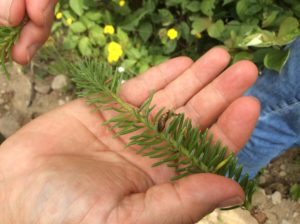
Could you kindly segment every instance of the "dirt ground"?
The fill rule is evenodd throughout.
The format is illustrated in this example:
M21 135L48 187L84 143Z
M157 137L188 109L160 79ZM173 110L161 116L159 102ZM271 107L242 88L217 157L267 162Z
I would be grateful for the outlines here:
M253 208L251 212L239 209L231 211L217 211L211 214L201 221L202 224L215 224L220 223L227 224L255 224L259 223L276 224L300 224L300 201L296 202L290 199L289 190L292 184L300 183L300 149L290 149L287 153L276 159L264 170L258 180L260 188L255 194L253 202ZM24 75L20 67L15 66L12 71L12 76L9 82L4 75L0 75L0 143L34 118L50 110L66 103L75 98L74 94L70 86L68 78L60 75L42 78L35 76L30 72Z

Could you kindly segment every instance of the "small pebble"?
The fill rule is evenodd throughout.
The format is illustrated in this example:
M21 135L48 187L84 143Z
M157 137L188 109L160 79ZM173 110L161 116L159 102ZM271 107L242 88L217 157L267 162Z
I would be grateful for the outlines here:
M51 88L54 90L59 90L65 87L66 85L67 87L68 81L68 80L66 76L64 75L57 75L53 80L51 84Z
M267 202L267 199L266 194L264 190L265 189L259 188L258 188L253 195L252 202L253 205L257 206L261 206Z
M0 105L5 103L4 99L0 98Z
M50 90L50 86L48 85L35 85L34 88L35 91L42 94L48 94Z
M275 205L280 204L282 200L282 196L280 192L278 191L277 191L273 193L271 197L273 205L274 204Z
M280 164L280 169L283 170L285 170L286 169L284 164L282 164L281 166Z
M7 110L11 109L10 108L9 105L5 104L7 105L4 105L4 109Z
M285 171L280 171L279 174L280 177L285 177L287 175Z
M66 102L68 102L72 99L71 98L70 96L66 96L65 99Z
M293 218L296 218L299 214L300 213L296 212L293 214Z
M61 106L65 104L66 102L64 100L60 99L58 102L58 105Z
M264 224L267 220L268 218L265 213L261 212L257 212L259 213L253 214L253 216L257 221L259 224Z
M259 184L265 184L266 182L266 177L262 175L259 177Z
M290 224L290 222L284 219L283 219L281 223L282 224Z

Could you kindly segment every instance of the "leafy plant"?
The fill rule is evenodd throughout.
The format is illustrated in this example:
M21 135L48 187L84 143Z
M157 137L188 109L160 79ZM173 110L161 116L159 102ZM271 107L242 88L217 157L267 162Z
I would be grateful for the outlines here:
M113 41L122 45L123 53L116 64L134 72L138 73L173 56L186 55L196 59L210 48L217 45L224 45L231 54L234 62L244 59L252 60L260 67L264 66L279 72L287 61L290 52L283 48L300 35L299 23L300 13L300 2L288 0L207 0L200 1L196 0L164 0L123 1L115 0L110 1L64 0L56 9L57 20L53 28L54 34L59 40L64 33L63 45L64 49L76 49L81 55L86 56L99 57L107 61L109 54L107 48L108 44ZM104 33L107 25L114 27L114 32ZM177 32L169 36L171 30Z
M237 160L233 154L228 154L227 148L222 146L220 142L216 143L212 143L212 135L208 136L208 131L199 132L199 127L193 127L190 119L185 118L184 114L179 114L175 116L168 116L173 113L162 108L154 116L152 113L155 107L151 105L153 94L143 104L140 108L136 108L125 102L118 95L118 91L125 74L113 70L111 66L104 62L100 62L97 60L88 60L76 66L71 66L71 72L73 75L73 80L77 86L79 96L86 98L88 103L94 105L97 110L112 110L119 114L104 123L116 131L116 136L131 134L132 136L127 146L139 146L138 154L152 158L159 159L159 162L154 163L152 167L165 165L175 170L176 174L172 179L173 181L195 173L212 173L225 176L233 179L238 182L245 191L246 197L244 207L249 208L251 202L251 198L255 188L255 182L249 179L248 173L242 176L243 167L237 165ZM166 120L170 122L166 126Z

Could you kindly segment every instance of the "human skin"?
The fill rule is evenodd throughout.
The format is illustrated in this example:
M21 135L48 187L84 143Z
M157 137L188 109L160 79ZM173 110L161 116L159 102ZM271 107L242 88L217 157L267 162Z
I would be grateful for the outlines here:
M13 60L20 64L25 64L29 63L38 48L42 46L49 36L54 16L54 11L55 5L59 0L0 0L0 26L14 26L19 25L24 19L25 11L28 16L29 21L25 25L22 31L19 39L12 49L12 54Z
M243 203L244 194L238 183L226 178L212 174L197 174L186 177L174 182L169 181L175 172L164 166L150 168L155 161L135 153L136 147L124 148L130 136L113 139L113 132L101 123L116 115L108 111L91 112L91 108L82 100L76 100L34 120L5 141L0 147L0 223L19 223L26 224L36 223L47 224L51 223L112 224L117 223L132 224L136 223L151 224L155 223L176 224L194 223L216 208L229 206ZM175 58L149 70L140 76L126 82L121 86L120 97L137 108L146 100L152 90L155 90L153 104L175 110L176 113L183 112L202 128L208 127L215 140L219 139L236 153L242 148L249 138L259 115L259 103L255 98L241 96L257 79L257 69L253 63L246 61L239 62L227 68L230 58L229 54L222 48L214 48L195 62L186 57Z

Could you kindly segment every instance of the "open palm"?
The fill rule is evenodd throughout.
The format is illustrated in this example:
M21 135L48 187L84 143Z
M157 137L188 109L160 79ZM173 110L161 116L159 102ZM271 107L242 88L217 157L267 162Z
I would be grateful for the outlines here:
M242 203L244 194L238 184L226 178L210 174L199 174L190 176L173 183L168 180L174 174L172 170L163 166L155 168L149 167L154 161L135 154L135 149L125 148L128 138L113 138L114 133L101 123L114 115L110 111L91 113L91 108L86 105L83 100L77 100L38 118L20 130L0 147L0 211L0 223L89 223L194 223L217 207L222 207ZM195 63L185 57L176 58L152 68L145 73L123 84L120 94L124 100L138 107L148 98L151 90L155 90L153 103L160 107L170 108L177 112L184 113L203 128L209 127L212 134L236 152L246 143L255 125L259 112L259 104L255 98L241 96L255 81L257 76L257 68L251 63L244 60L226 69L231 58L224 49L216 48L211 50Z

